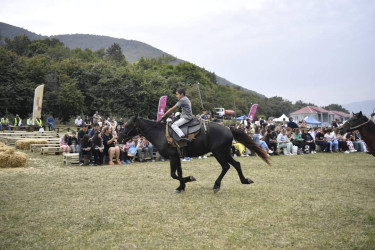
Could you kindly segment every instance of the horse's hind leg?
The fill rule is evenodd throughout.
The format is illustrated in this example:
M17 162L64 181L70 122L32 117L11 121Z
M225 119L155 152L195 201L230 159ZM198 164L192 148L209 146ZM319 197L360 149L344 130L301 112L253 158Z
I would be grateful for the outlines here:
M220 190L221 182L223 178L227 172L229 170L230 166L226 160L222 152L213 152L213 154L216 159L220 164L222 168L222 170L219 176L216 180L213 187L214 193L216 193Z
M242 184L250 184L254 183L251 179L245 178L243 174L240 162L234 160L230 153L228 154L226 154L226 158L229 163L235 168L237 172L239 177Z

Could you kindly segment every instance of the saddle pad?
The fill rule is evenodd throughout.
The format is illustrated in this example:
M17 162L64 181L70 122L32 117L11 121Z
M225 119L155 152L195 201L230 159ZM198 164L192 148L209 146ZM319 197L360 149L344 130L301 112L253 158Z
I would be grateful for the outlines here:
M192 118L194 119L185 124L180 127L180 128L185 135L187 136L190 134L191 134L195 133L201 129L201 122L196 118ZM176 133L171 127L171 123L169 123L168 126L168 131L170 136L176 141L180 141L180 138Z

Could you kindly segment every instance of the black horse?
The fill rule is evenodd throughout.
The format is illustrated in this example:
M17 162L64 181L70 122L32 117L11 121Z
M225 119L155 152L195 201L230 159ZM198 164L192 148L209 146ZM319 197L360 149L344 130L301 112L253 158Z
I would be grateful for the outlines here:
M233 159L231 153L231 149L233 137L259 156L269 165L269 155L263 150L242 130L234 128L228 128L214 122L211 122L206 125L206 130L202 127L200 132L193 141L191 141L184 149L187 157L196 157L211 152L222 167L221 173L215 182L213 188L215 193L220 190L221 180L229 169L231 164L236 169L242 184L251 184L253 181L244 177L240 163ZM178 193L185 190L185 183L197 180L193 176L183 177L179 151L168 143L166 137L166 123L162 123L142 118L133 115L127 123L125 127L119 134L119 141L133 137L139 134L142 135L154 145L162 156L170 160L171 177L180 181L180 185L176 190Z
M354 114L353 112L353 116L346 122L344 124L340 129L340 133L343 134L347 132L357 130L360 132L361 137L365 142L368 150L374 157L375 155L375 123L361 113L363 112L361 112Z

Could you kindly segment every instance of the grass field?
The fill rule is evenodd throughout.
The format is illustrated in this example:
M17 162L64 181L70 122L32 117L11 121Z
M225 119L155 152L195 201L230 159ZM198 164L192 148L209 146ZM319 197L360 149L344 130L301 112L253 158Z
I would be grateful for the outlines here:
M27 168L13 169L0 169L0 249L31 249L72 248L97 249L101 248L146 249L262 249L283 248L296 249L375 249L375 158L367 154L321 154L288 157L282 156L272 157L272 166L268 166L257 157L236 157L242 164L245 177L251 178L255 183L250 185L241 185L236 172L232 167L223 180L220 192L215 195L211 189L221 169L213 157L183 163L184 175L193 175L198 181L187 184L186 192L173 194L178 182L170 178L169 162L135 163L130 165L85 167L75 166L66 167L62 163L62 156L41 156L33 153Z

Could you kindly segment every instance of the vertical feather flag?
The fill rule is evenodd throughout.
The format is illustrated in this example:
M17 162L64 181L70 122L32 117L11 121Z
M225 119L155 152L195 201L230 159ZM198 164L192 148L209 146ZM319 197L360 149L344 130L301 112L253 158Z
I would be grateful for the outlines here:
M157 116L157 121L160 121L165 112L166 103L167 99L167 96L162 96L161 98L160 96L159 102Z
M31 117L35 120L37 118L41 118L42 105L43 99L44 85L40 85L35 89L34 100L33 113L33 117Z
M253 104L251 107L248 117L248 119L250 123L254 120L256 112L258 105L259 104Z

